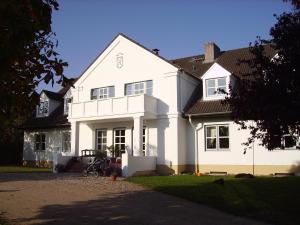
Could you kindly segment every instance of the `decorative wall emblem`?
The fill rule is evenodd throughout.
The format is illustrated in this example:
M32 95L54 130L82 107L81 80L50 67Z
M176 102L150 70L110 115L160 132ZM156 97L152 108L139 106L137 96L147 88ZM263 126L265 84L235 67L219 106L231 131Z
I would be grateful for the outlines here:
M116 57L116 67L119 69L123 67L123 53L118 53Z

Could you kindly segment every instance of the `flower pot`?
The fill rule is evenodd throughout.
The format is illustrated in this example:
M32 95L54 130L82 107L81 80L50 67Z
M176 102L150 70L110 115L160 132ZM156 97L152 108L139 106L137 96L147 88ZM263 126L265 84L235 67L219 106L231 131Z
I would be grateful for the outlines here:
M112 181L116 181L117 175L112 175L111 177Z

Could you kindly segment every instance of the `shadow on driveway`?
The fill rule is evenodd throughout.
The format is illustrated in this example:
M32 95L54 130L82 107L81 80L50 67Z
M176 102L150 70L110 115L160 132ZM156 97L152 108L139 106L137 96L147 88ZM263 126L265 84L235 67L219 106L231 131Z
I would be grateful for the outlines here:
M91 225L97 224L110 225L128 224L145 225L197 225L195 224L204 225L238 225L263 224L263 223L229 215L213 209L163 194L151 191L137 191L124 193L103 197L93 200L81 202L77 202L69 205L49 205L41 208L35 218L22 220L19 221L22 223L37 221L32 224L63 225L67 224L78 225L82 225L86 224Z

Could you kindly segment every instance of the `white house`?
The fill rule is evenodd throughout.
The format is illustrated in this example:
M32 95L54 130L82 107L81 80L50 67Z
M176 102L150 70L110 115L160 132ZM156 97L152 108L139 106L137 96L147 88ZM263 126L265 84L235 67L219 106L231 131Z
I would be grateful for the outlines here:
M107 146L113 146L122 152L122 165L126 175L132 175L136 173L151 170L164 174L176 174L186 171L195 171L203 173L221 172L228 173L252 173L264 175L278 173L299 173L300 151L295 147L299 144L288 136L283 139L281 148L269 151L256 143L244 154L244 148L242 144L249 136L249 131L240 129L230 118L230 110L228 106L220 103L225 96L217 90L221 89L228 90L230 84L234 84L234 77L240 75L248 69L245 65L238 64L239 59L251 57L248 48L238 49L223 52L213 43L205 44L205 54L173 60L167 60L160 56L157 51L152 51L120 33L112 41L75 82L73 88L65 88L57 93L42 91L39 104L34 115L23 125L24 131L24 163L44 165L52 162L52 152L60 152L64 156L80 156L83 149L93 149L105 151ZM266 47L267 53L272 57L276 53Z

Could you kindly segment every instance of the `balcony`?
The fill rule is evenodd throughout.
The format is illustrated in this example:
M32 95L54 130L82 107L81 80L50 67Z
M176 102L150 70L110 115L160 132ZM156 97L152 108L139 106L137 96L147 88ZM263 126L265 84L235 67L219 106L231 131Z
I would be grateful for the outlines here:
M155 118L157 113L157 98L143 94L142 95L128 96L111 98L107 99L100 99L77 103L70 103L69 108L69 119L84 120L103 119L129 117L135 114L141 114L147 118Z

